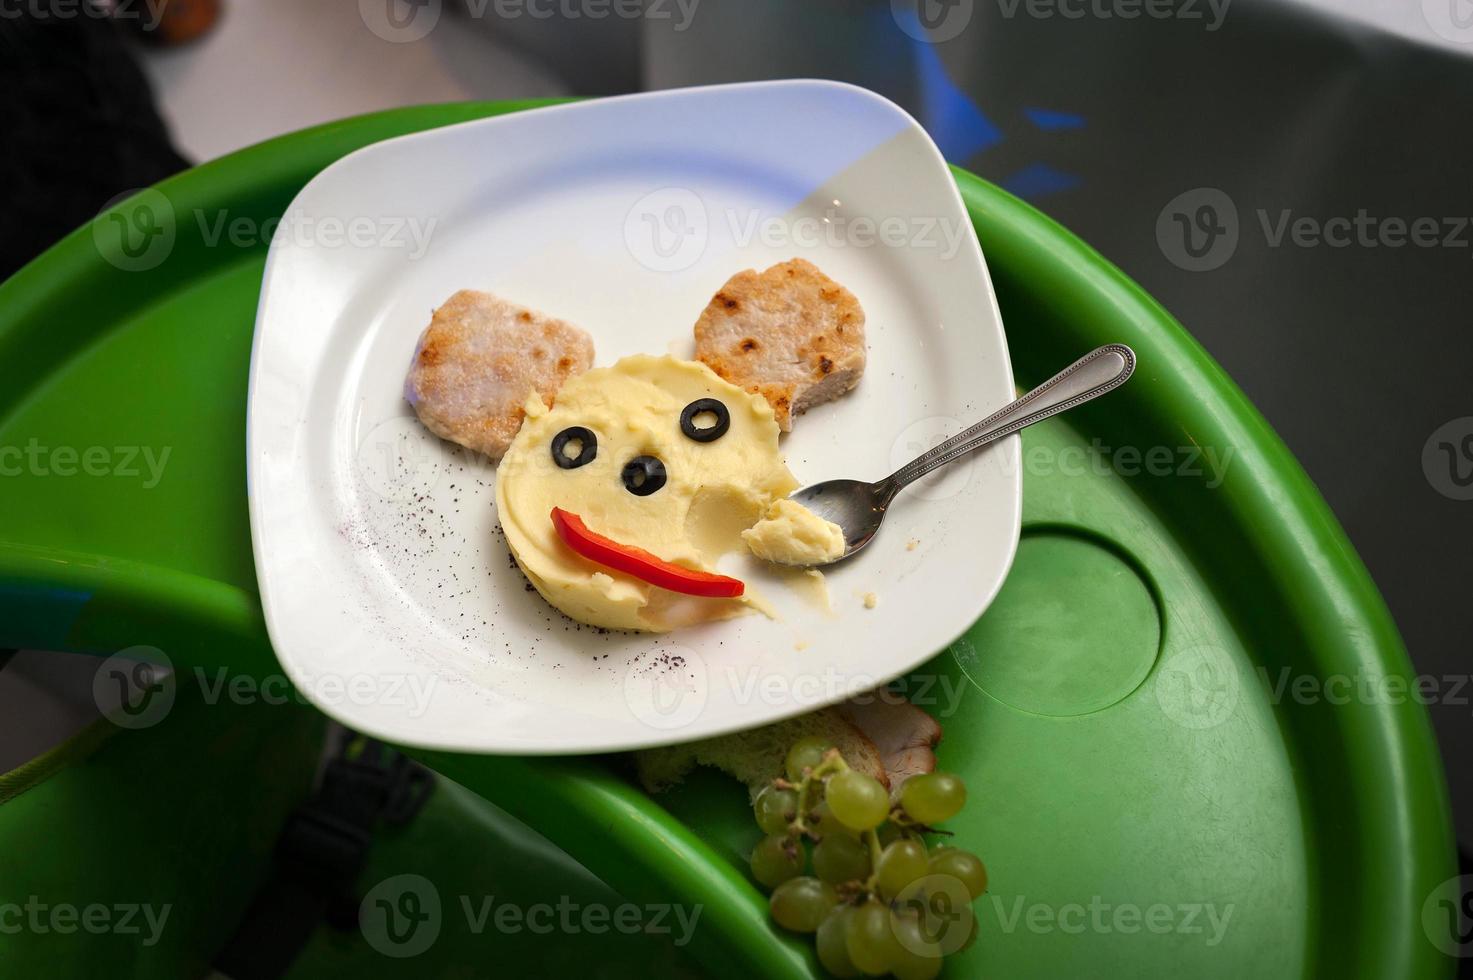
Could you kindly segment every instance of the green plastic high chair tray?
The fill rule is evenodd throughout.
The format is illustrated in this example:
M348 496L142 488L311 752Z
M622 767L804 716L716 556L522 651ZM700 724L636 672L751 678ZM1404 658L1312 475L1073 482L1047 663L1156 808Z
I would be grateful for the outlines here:
M135 729L120 727L104 716L21 768L0 774L0 977L107 977L116 980L203 976L271 872L273 849L290 812L309 797L322 743L325 718L306 706L206 700L194 687L180 687Z
M980 941L948 963L948 976L1449 977L1455 965L1437 931L1436 888L1456 873L1448 801L1427 715L1415 698L1311 696L1338 678L1389 690L1412 673L1395 628L1368 575L1314 487L1245 396L1151 298L1057 224L987 183L956 172L993 276L1019 384L1028 387L1096 345L1124 341L1140 355L1137 376L1119 392L1024 434L1024 530L1015 565L1001 596L965 637L911 676L905 690L942 718L941 766L966 777L972 802L951 829L989 863L992 891L979 902ZM103 261L90 227L76 231L0 288L0 465L0 645L108 653L141 643L164 650L174 663L262 676L277 672L257 602L245 503L244 407L248 356L266 242L205 244L211 225L181 219L167 260L138 273ZM710 772L659 799L644 794L617 758L533 759L418 753L425 761L534 826L632 902L676 902L704 909L688 951L714 975L807 976L818 971L809 940L778 936L743 861L758 835L740 785ZM530 107L506 103L421 107L353 119L273 140L159 184L176 212L263 221L278 216L306 181L341 155L388 136Z

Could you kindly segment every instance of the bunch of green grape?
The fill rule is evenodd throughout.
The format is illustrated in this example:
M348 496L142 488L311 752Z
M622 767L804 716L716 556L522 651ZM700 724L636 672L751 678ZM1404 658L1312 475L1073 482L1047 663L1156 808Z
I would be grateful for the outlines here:
M966 788L957 776L939 772L920 774L904 782L897 806L891 807L890 794L877 779L849 768L839 751L818 737L808 737L792 745L785 760L785 778L775 779L754 801L756 821L766 835L755 847L750 862L753 877L771 890L770 911L777 925L794 932L816 934L817 956L827 971L838 978L892 974L900 980L929 980L941 971L944 956L967 948L975 938L977 923L969 905L988 888L984 863L967 851L944 845L928 848L927 835L958 813L966 802Z

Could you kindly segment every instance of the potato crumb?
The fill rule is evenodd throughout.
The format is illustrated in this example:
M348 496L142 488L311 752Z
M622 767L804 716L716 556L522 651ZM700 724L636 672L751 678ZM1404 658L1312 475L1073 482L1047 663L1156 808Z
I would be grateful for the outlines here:
M919 539L912 538L907 541L906 548L907 551L913 551L918 547L920 543Z
M866 609L874 609L878 603L878 596L873 592L864 593L863 600L863 604Z

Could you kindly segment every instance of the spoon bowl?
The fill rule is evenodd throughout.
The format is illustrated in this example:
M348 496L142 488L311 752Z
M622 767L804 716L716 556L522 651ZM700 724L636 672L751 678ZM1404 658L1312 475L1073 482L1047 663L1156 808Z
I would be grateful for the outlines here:
M792 493L791 498L816 515L839 526L844 533L845 551L835 562L853 554L868 544L878 530L888 502L877 488L881 485L846 479L838 479L811 485Z

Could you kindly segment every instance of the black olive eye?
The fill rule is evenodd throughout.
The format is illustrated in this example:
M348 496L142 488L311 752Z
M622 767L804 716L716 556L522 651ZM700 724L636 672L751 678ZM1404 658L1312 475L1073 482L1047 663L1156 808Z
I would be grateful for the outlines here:
M555 435L551 443L551 453L554 461L559 468L572 469L580 467L594 460L597 454L597 438L593 432L587 428L579 426L566 428Z
M683 433L692 440L704 443L713 442L725 434L730 425L730 413L722 402L713 398L704 398L694 401L685 407L680 416L680 426ZM697 419L709 415L714 420L709 424L698 426Z
M652 456L645 455L632 458L623 468L621 478L626 489L637 496L647 496L653 494L665 485L667 478L665 466L659 459Z

